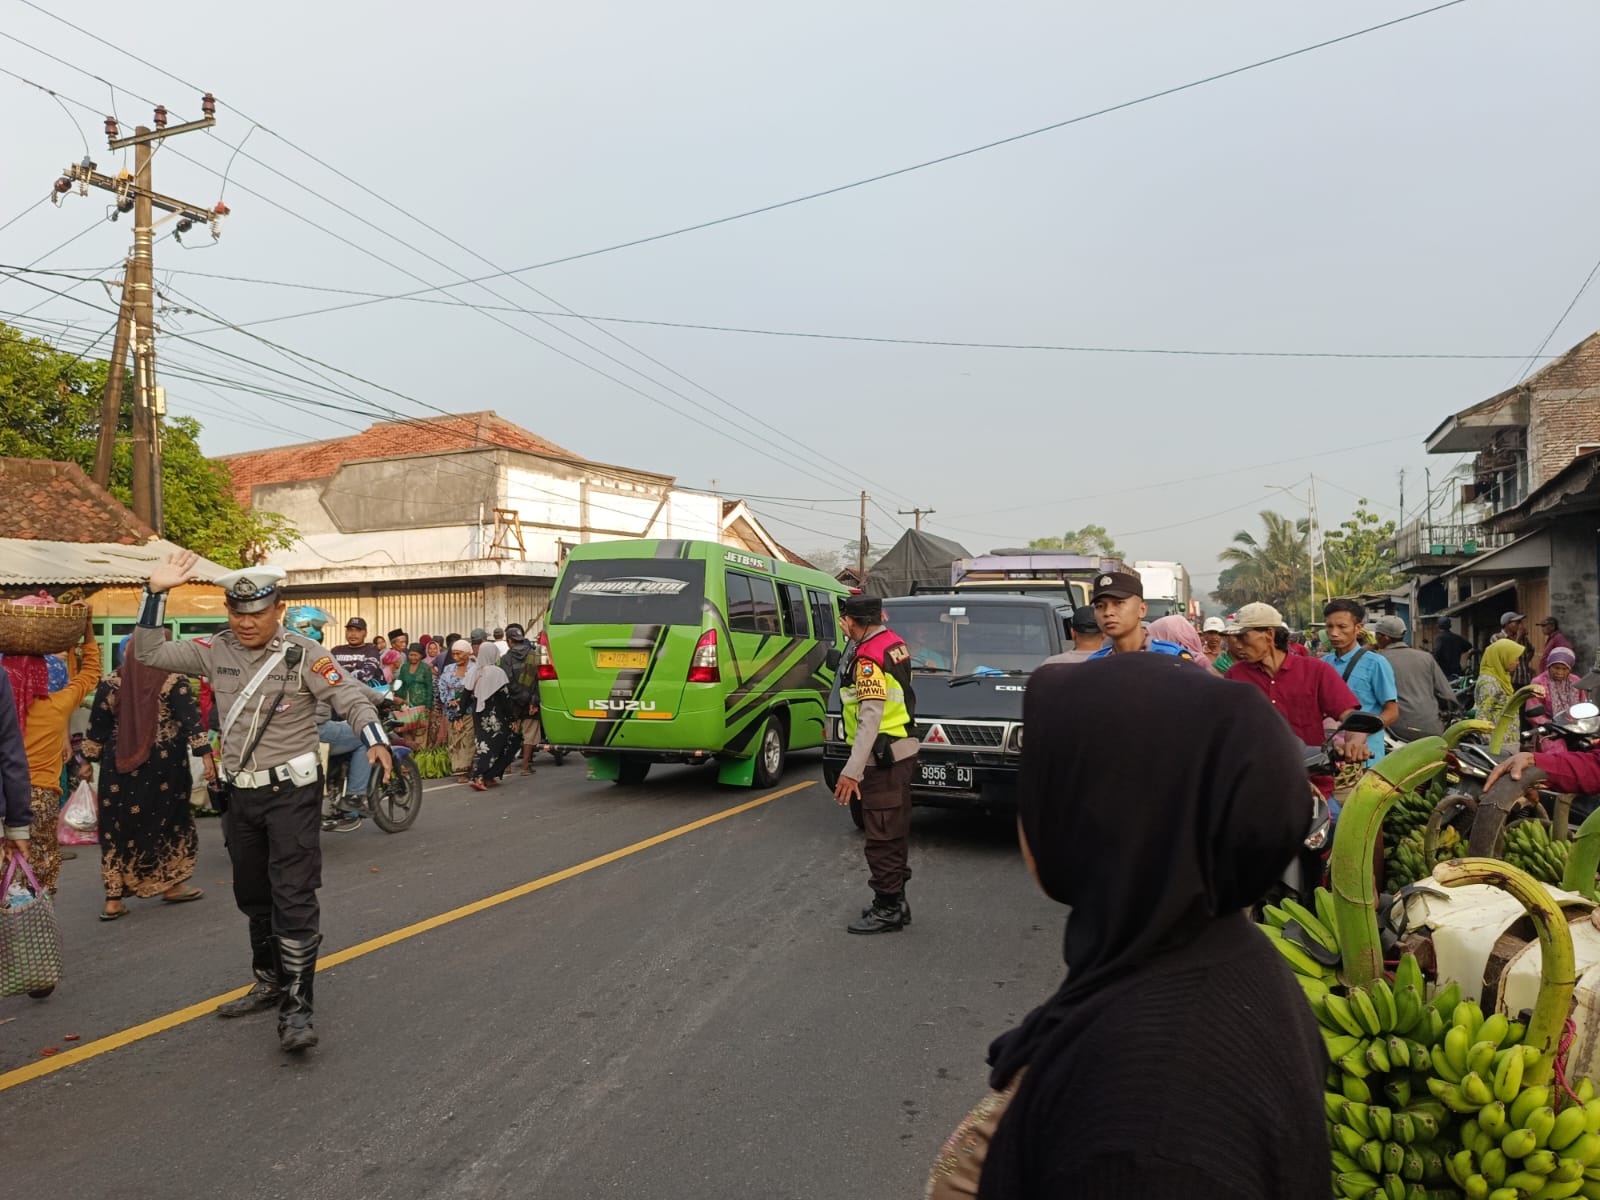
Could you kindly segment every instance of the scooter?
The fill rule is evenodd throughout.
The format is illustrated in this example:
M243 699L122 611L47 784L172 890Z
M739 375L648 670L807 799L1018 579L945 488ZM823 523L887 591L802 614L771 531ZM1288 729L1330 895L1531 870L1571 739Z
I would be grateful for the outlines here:
M1269 894L1266 903L1275 903L1287 896L1310 908L1315 904L1315 889L1325 880L1327 855L1331 849L1334 822L1329 801L1314 783L1310 783L1311 817L1307 834L1301 847ZM1346 733L1369 735L1383 729L1381 717L1357 710L1349 714L1321 747L1305 747L1304 761L1308 777L1329 776L1337 772L1335 739Z
M394 767L385 780L382 768L374 769L366 793L354 799L354 807L339 813L339 817L358 822L345 831L354 831L367 816L385 833L397 833L410 828L419 816L423 797L423 780L411 747L398 740L396 735L401 725L395 714L401 706L398 695L393 690L373 687L380 717L391 736L390 751ZM363 752L359 750L330 757L325 786L329 795L342 796L351 754Z

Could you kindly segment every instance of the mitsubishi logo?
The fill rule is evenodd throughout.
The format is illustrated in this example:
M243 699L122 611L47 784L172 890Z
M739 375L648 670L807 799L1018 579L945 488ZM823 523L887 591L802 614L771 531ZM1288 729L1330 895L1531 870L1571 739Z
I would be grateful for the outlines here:
M950 744L940 725L934 724L930 729L925 740L928 745L948 745Z

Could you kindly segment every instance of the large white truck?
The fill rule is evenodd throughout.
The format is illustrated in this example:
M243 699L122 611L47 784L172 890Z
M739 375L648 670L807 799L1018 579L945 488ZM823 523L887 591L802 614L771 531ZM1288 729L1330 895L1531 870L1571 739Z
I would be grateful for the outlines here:
M1145 601L1148 607L1147 621L1175 613L1192 619L1196 615L1188 572L1182 563L1171 561L1137 561L1132 565L1142 580Z

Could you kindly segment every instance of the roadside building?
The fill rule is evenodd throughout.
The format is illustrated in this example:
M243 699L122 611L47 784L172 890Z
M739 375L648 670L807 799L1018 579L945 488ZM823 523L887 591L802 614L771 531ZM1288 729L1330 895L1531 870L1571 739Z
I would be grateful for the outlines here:
M1507 610L1525 614L1529 628L1553 611L1580 647L1580 663L1600 645L1600 614L1595 597L1596 564L1593 522L1584 533L1583 498L1593 486L1592 466L1581 465L1600 449L1600 336L1597 332L1516 385L1446 418L1425 440L1430 454L1473 455L1469 470L1452 481L1453 494L1433 497L1433 512L1396 532L1396 567L1410 577L1408 602L1418 647L1431 647L1439 616L1451 615L1456 629L1480 651L1499 628L1499 616Z
M116 646L134 626L143 583L153 566L179 547L160 538L107 490L99 486L75 463L0 457L0 513L5 513L7 538L0 538L0 595L10 598L43 590L62 601L89 604L94 618L105 671L114 667ZM170 592L166 613L179 638L206 634L227 623L221 590L208 583L190 583ZM229 568L202 559L197 571L203 576L216 576Z
M532 622L544 614L559 566L571 545L636 537L707 539L799 562L768 533L746 503L679 487L669 475L591 461L487 411L373 425L355 436L224 456L241 501L290 519L300 538L294 546L271 557L289 572L285 591L291 603L315 604L330 613L339 627L352 615L364 616L370 629L430 632Z

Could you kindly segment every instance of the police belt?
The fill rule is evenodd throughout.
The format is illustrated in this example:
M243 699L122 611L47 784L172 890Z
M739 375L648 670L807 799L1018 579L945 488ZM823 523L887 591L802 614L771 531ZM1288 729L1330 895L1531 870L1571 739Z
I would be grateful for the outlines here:
M281 765L270 768L255 770L241 770L232 774L227 781L234 789L257 789L286 784L294 786L305 786L315 781L320 772L320 757L316 750L296 757Z

